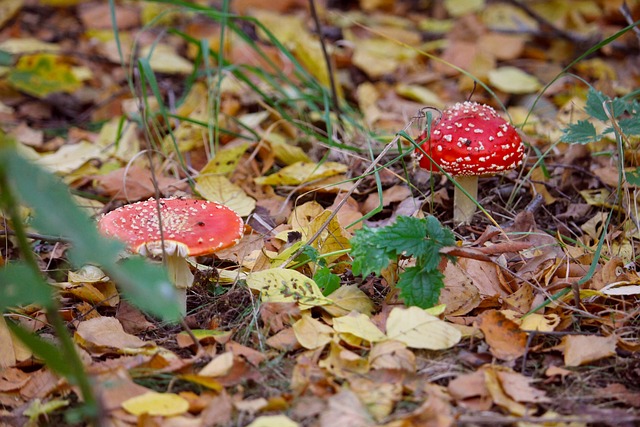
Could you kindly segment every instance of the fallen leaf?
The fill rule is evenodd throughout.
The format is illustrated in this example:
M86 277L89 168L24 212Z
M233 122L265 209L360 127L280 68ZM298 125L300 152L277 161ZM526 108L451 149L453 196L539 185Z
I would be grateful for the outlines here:
M295 422L285 415L269 415L265 416L261 416L256 419L250 423L247 427L297 427L300 425L296 422Z
M49 53L40 53L36 54L28 54L20 56L16 65L10 69L6 80L15 88L28 94L38 98L43 98L53 93L60 92L70 93L82 88L82 82L75 75L72 66L68 60L61 56Z
M175 48L167 44L161 43L154 43L153 45L144 47L140 50L139 57L148 59L152 70L156 72L170 74L188 74L194 71L194 65L189 61L183 57L177 54Z
M260 291L263 302L297 302L302 310L315 306L319 306L331 304L331 300L323 296L322 293L315 282L298 271L288 269L275 268L252 273L246 278L246 282L249 288Z
M403 388L401 383L397 382L388 382L374 381L370 379L361 377L355 377L350 380L349 384L350 390L354 392L359 399L376 421L380 422L390 415L397 403L401 400Z
M370 316L373 310L374 305L370 298L361 290L355 285L343 285L328 296L332 303L327 305L323 305L322 309L335 317L347 315L349 312L355 311Z
M512 94L522 94L534 92L541 88L539 81L534 77L515 67L508 66L504 66L488 72L489 82L496 88L504 92Z
M99 317L85 321L80 322L75 333L74 338L78 344L89 351L94 354L99 354L116 352L130 352L141 351L145 348L150 349L154 348L155 344L151 342L146 342L135 336L125 332L120 322L116 319L112 317Z
M218 377L226 375L230 372L234 364L234 355L230 350L215 357L201 369L198 373L199 376L210 377Z
M461 333L454 327L436 317L426 313L424 310L418 307L412 307L404 308L396 307L391 310L386 323L387 335L390 339L401 341L411 348L419 348L433 350L440 350L450 348L458 343L461 338Z
M173 416L183 414L187 412L189 408L189 404L187 400L176 394L170 393L165 393L149 392L142 395L134 397L122 402L122 407L128 412L134 415L139 415L146 414L154 416Z
M589 335L569 335L562 338L561 344L555 348L562 349L564 356L564 360L565 366L569 366L573 367L587 364L605 358L616 355L616 347L617 339L615 335L605 337Z
M504 314L495 310L489 310L478 316L478 325L484 335L486 341L490 348L491 354L496 357L503 360L515 360L526 352L527 334L520 330L519 326L514 322L506 318Z
M396 340L388 340L382 342L376 343L371 350L369 354L369 362L372 369L385 369L400 370L410 372L416 372L416 356L404 343Z
M355 393L347 389L343 389L338 393L328 399L328 408L320 414L320 427L333 427L338 426L361 427L367 427L376 425L372 417L358 398Z
M297 162L265 177L255 178L255 182L260 185L298 185L323 178L330 177L347 172L348 168L345 164L334 162L327 162L320 164L305 162Z
M378 329L378 328L367 315L354 311L345 316L333 318L333 326L334 330L341 334L345 333L350 334L363 340L371 342L378 342L387 339L384 333Z
M231 182L229 179L222 175L201 174L196 180L196 190L204 199L225 205L232 209L240 216L245 217L250 215L255 208L256 204L255 199L249 197L241 187Z
M301 317L302 318L293 324L293 330L297 339L301 346L307 349L316 349L324 346L330 342L334 333L333 329L327 325L326 325L306 314Z

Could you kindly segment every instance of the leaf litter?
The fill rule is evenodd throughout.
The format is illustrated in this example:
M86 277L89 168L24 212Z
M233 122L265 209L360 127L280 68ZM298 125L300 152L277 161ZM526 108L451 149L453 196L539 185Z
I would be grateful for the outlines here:
M639 237L635 211L638 184L637 119L640 109L633 94L640 78L632 61L639 44L630 33L598 46L593 57L579 57L586 49L626 26L620 2L566 0L531 4L448 1L423 8L409 1L358 1L359 8L328 2L321 15L325 43L330 44L338 97L358 107L369 134L353 121L338 121L313 94L304 73L328 87L331 82L306 2L285 0L268 3L238 0L231 7L254 18L240 34L200 16L193 20L155 3L113 5L119 31L118 48L105 5L60 1L26 7L15 1L0 16L1 51L12 56L0 75L2 130L19 139L23 153L61 178L90 204L105 212L121 204L156 196L197 197L229 204L248 220L242 243L218 256L190 260L197 280L189 299L188 331L156 321L120 297L116 283L88 267L69 269L62 242L32 235L40 266L55 289L85 367L101 391L105 419L120 425L319 425L390 426L544 422L550 425L631 425L638 420L638 278L635 257ZM386 157L384 167L354 186L377 153L425 106L440 108L468 98L496 106L520 128L530 150L524 167L503 177L483 177L478 201L488 215L478 213L471 225L450 230L453 185L447 178L416 171L409 156ZM76 391L14 335L5 322L15 322L54 341L43 311L29 305L6 312L0 328L0 420L11 425L48 420L60 425ZM147 63L158 83L152 96L127 91L126 69L138 59ZM230 71L224 78L211 74L218 48L241 73ZM9 263L19 255L10 237L1 258ZM206 57L189 36L215 48ZM178 25L186 37L154 31ZM415 139L425 120L407 130ZM629 2L631 17L640 13L637 3ZM563 67L575 59L570 75L562 75ZM286 79L270 87L266 76ZM340 287L328 286L334 276Z

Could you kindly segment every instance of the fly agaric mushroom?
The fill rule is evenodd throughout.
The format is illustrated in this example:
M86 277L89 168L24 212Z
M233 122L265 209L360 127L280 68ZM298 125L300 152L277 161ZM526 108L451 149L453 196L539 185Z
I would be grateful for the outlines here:
M126 243L130 251L144 255L160 256L166 253L166 260L169 276L178 290L182 312L186 314L186 289L192 285L194 277L187 261L187 257L207 255L235 245L243 235L244 226L241 218L231 209L218 203L193 199L166 198L157 200L152 199L123 206L106 214L99 220L98 227L102 233ZM162 234L158 217L158 203L162 222Z
M458 103L444 110L440 119L431 129L431 135L423 133L418 140L428 139L416 151L420 167L436 172L440 171L431 160L454 178L458 185L466 191L472 198L467 197L456 185L454 192L454 224L469 224L476 209L475 200L477 196L478 176L482 175L500 173L513 169L522 164L524 153L524 146L516 129L498 115L494 109L489 106L467 101L462 103ZM427 153L429 158L422 153Z

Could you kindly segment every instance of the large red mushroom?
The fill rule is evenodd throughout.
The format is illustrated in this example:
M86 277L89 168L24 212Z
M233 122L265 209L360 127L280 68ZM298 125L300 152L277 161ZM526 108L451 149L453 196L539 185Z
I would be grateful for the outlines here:
M231 209L218 203L194 199L167 198L158 200L152 199L126 205L106 214L99 220L98 227L103 234L123 241L132 252L144 255L161 256L166 255L166 263L170 278L177 288L183 313L186 313L186 289L192 285L194 277L187 261L187 257L207 255L235 245L243 235L244 226L241 218ZM158 217L158 205L161 220Z
M504 172L522 165L525 150L520 136L514 127L498 115L494 109L486 105L468 101L462 103L458 103L444 110L438 122L431 127L430 136L425 132L419 137L419 141L426 140L416 152L421 167L433 172L440 172L433 162L454 178L457 184L454 191L454 225L469 224L476 210L476 203L478 183L478 176ZM472 198L467 197L460 188L464 189Z

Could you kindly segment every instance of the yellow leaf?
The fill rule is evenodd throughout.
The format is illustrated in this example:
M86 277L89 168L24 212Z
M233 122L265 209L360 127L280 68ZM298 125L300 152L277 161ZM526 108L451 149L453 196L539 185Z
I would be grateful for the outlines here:
M456 17L480 11L485 7L485 0L444 0L444 6L447 11L451 16Z
M317 249L319 253L323 255L342 250L351 248L349 237L338 221L337 216L334 216L324 229L316 240L310 244ZM332 213L331 211L326 210L311 221L306 229L302 230L304 236L307 241L322 228ZM338 254L325 257L325 260L330 263L343 255Z
M22 0L4 0L0 5L0 28L4 27L5 23L12 19L15 14L22 8L24 1Z
M120 119L114 118L102 126L95 145L101 148L107 153L125 162L129 162L132 158L140 153L140 142L137 135L137 126L132 122L127 122L121 127Z
M515 67L509 66L505 66L489 71L488 76L491 84L498 89L504 92L512 94L522 94L534 92L539 89L541 86L538 80L534 77Z
M153 71L168 74L188 74L192 72L194 67L192 63L178 54L173 47L167 44L160 43L145 47L141 49L139 57L142 58L146 58L150 56L149 63Z
M204 176L214 174L227 175L233 172L242 156L250 145L247 143L242 143L231 146L227 146L217 151L215 155L200 171L200 176Z
M417 102L424 105L443 109L446 105L439 96L434 92L428 89L423 86L400 83L394 88L399 95Z
M120 405L128 412L134 415L138 415L147 414L153 416L171 416L180 415L186 413L189 408L189 404L187 400L176 394L172 393L165 393L149 392L126 400Z
M27 38L10 38L0 43L0 50L2 50L12 54L29 54L27 53L59 52L61 48L58 44L44 42L35 38L25 37Z
M246 282L249 288L260 291L263 302L297 302L302 310L317 306L331 304L331 300L323 296L322 293L315 282L298 271L278 268L275 268L252 273L247 277Z
M21 56L16 65L8 73L7 80L11 85L17 89L35 97L42 98L52 93L61 92L70 93L82 88L82 82L76 78L72 71L71 65L64 57L53 54L45 53L31 54Z
M314 349L322 347L331 341L334 332L332 328L311 317L310 315L305 314L297 321L292 326L295 336L301 346L307 349Z
M553 313L545 315L540 314L536 313L533 313L521 319L520 325L520 329L525 330L545 331L546 332L553 331L559 324L561 320L557 314Z
M355 285L345 285L340 287L327 297L332 301L332 304L321 307L327 312L333 316L344 316L352 311L356 311L365 315L370 316L373 310L374 305L370 298L361 290Z
M563 337L561 344L558 347L562 349L564 353L564 358L565 366L570 366L574 367L589 363L612 356L616 354L616 347L617 339L615 335L611 335L607 337L603 337L590 335L570 335Z
M250 423L247 427L297 427L300 425L289 418L285 415L269 415L267 416L261 416L256 419Z
M68 276L68 280L73 283L89 283L104 282L108 282L110 279L101 269L95 266L91 265L86 265L75 271L69 271Z
M275 132L271 132L264 136L268 142L275 157L281 162L286 165L290 165L299 162L304 162L308 163L312 161L307 155L302 148L287 143L284 136Z
M333 319L333 328L340 333L348 333L367 341L372 342L378 342L387 339L384 333L373 323L369 317L362 313L358 313L354 311L345 316L339 317Z
M377 38L373 39L363 39L353 38L354 48L354 53L352 59L353 64L359 68L372 78L378 78L392 73L403 63L414 61L418 54L417 50L407 47L388 39Z
M196 191L202 195L207 200L217 202L225 205L232 209L239 215L244 217L249 215L255 209L256 201L247 195L242 188L233 183L223 175L200 175L196 180Z
M330 342L330 351L326 358L318 362L318 366L327 370L336 376L343 377L350 375L364 374L368 372L370 368L368 359L363 358L358 354L342 346L334 340Z
M69 173L82 166L83 164L91 159L103 157L101 149L98 145L85 141L75 144L62 145L55 153L42 155L37 161L39 165L48 169L53 172L63 174Z
M285 167L279 171L266 177L259 177L254 180L258 185L298 185L303 183L344 173L348 170L347 166L341 163L333 162L328 162L318 165L314 163L306 162L298 162Z
M436 317L426 313L424 310L418 307L412 307L404 308L396 307L391 312L387 320L387 335L390 339L394 339L405 343L408 347L415 348L421 348L433 350L438 350L450 348L459 342L461 338L461 332L454 327L448 324Z

